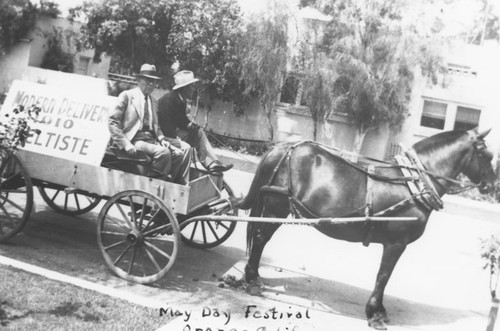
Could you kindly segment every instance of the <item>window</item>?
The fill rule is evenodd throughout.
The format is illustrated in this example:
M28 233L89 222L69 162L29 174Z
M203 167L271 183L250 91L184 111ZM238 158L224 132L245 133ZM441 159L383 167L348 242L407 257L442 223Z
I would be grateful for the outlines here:
M423 110L420 125L426 127L428 127L442 130L444 128L446 117L447 108L447 104L439 102L424 100Z
M89 71L90 64L91 58L89 57L85 57L81 56L80 55L79 60L75 73L85 75L87 75Z
M481 107L465 105L452 101L439 100L439 101L424 98L422 113L420 120L420 125L425 133L428 129L437 130L461 130L466 131L479 126L481 114Z
M285 82L281 90L280 102L298 106L301 105L305 105L302 99L302 92L303 88L302 83L298 77L292 75L286 76Z
M457 110L454 125L454 130L469 130L474 128L478 126L481 112L479 109L470 108L459 106L457 106Z

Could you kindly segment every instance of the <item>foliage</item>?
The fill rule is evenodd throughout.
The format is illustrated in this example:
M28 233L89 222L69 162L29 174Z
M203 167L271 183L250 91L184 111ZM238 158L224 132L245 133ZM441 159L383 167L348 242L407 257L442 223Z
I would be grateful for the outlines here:
M27 37L35 26L37 17L40 15L47 15L55 18L60 12L57 4L49 1L41 1L39 6L33 3L29 0L2 0L0 3L0 56L12 46L22 39Z
M0 145L6 147L11 150L15 150L20 146L24 148L27 138L35 134L39 134L40 130L36 129L32 129L31 125L36 121L37 117L41 110L41 108L37 106L32 106L26 109L24 106L20 105L14 109L11 114L8 113L4 115L5 119L0 122Z
M48 35L48 42L47 40L48 49L44 56L41 64L41 68L72 73L74 68L73 60L73 56L63 51L63 31L54 28L52 33Z
M500 237L492 234L489 238L481 239L481 257L485 262L484 269L489 269L490 275L490 290L492 298L496 298L496 291L498 283L500 272Z
M318 8L333 18L325 28L323 39L316 45L312 45L322 56L315 55L310 69L306 69L306 76L313 78L312 83L307 83L305 93L308 103L316 120L323 120L333 111L347 114L355 125L358 133L354 148L359 152L365 134L369 131L386 125L393 129L399 129L409 113L408 108L415 75L415 69L420 66L422 74L435 81L439 72L444 72L444 67L435 46L432 36L419 32L418 27L403 15L410 9L410 2L402 1L367 0L363 1L346 0L314 1ZM313 1L302 1L309 4Z
M241 81L245 87L244 91L245 95L258 95L266 113L268 120L269 130L271 141L273 137L273 131L271 123L271 114L284 80L284 74L287 68L287 62L289 54L288 43L288 26L290 15L288 8L282 3L278 1L270 1L265 15L257 16L248 22L240 40L238 53L241 63Z
M240 24L240 10L235 0L221 0L201 1L183 0L179 1L169 0L158 1L154 0L106 0L99 2L86 2L70 11L73 19L83 14L87 19L87 23L82 27L82 43L85 48L96 49L94 61L98 61L104 52L112 57L116 66L130 72L137 72L143 63L154 63L161 75L172 79L171 65L178 63L179 68L191 70L201 79L203 87L213 95L219 96L226 101L231 100L238 104L241 100L241 96L237 73L238 65L233 41L239 30Z

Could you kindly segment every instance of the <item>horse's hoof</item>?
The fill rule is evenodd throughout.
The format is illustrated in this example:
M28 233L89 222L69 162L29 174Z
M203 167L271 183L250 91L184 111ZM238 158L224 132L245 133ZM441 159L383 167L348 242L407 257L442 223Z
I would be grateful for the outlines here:
M368 325L376 330L387 330L387 327L384 321L384 315L386 314L376 314L368 320Z
M257 280L253 280L249 282L246 287L246 292L251 295L254 296L262 296L262 294L263 286L256 281Z

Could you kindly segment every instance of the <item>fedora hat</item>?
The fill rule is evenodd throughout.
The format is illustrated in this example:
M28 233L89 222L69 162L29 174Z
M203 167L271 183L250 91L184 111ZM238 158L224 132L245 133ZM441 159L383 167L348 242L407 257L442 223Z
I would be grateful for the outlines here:
M174 75L175 85L172 90L176 90L182 87L189 85L198 81L200 80L198 78L194 78L194 75L192 71L184 70L179 72Z
M147 64L143 64L140 69L140 71L137 75L136 73L136 77L143 77L151 79L160 80L161 80L161 78L157 76L157 73L155 65Z

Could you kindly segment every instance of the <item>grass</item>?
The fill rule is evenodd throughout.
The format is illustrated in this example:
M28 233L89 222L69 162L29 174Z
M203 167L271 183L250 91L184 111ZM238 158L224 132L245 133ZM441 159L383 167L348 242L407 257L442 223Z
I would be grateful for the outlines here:
M139 306L95 292L64 283L58 282L36 275L5 266L0 266L0 326L2 330L116 330L155 330L169 321L164 317L159 317L158 310Z

